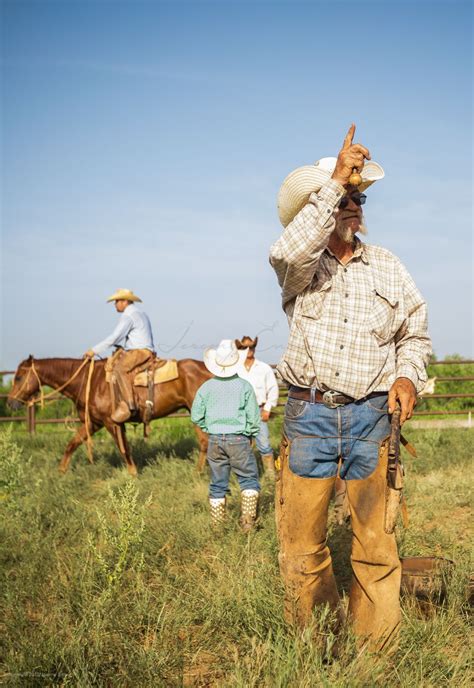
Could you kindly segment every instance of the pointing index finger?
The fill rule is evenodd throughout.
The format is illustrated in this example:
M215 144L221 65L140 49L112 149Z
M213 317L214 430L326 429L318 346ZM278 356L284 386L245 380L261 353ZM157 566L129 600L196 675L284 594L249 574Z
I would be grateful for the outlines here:
M355 124L351 124L351 125L345 138L343 144L343 149L345 149L349 148L352 144L353 139L355 131Z

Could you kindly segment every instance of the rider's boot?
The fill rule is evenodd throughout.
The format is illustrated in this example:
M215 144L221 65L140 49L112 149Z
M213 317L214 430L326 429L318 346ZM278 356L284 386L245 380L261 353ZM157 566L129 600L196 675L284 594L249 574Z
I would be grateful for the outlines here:
M123 400L119 402L119 403L111 415L111 419L116 423L124 423L129 419L131 415L131 411L127 403Z
M115 373L117 386L121 399L115 408L111 416L112 420L117 423L124 423L131 417L132 413L135 409L135 401L130 381L127 377L127 374L117 370Z

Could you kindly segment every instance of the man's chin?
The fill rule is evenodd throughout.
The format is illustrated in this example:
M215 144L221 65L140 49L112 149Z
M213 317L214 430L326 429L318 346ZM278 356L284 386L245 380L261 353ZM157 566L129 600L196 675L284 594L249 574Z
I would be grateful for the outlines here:
M368 232L367 228L362 222L357 225L352 226L351 224L339 226L336 228L336 232L340 239L346 243L350 244L353 242L355 234L358 233L365 236Z

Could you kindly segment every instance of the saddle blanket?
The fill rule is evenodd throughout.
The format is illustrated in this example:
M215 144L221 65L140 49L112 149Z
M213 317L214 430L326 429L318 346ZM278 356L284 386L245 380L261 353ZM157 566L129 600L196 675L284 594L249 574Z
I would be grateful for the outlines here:
M177 362L175 359L171 359L154 371L154 384L168 382L177 379L179 376ZM147 371L142 371L135 376L133 386L137 386L148 387L148 378Z

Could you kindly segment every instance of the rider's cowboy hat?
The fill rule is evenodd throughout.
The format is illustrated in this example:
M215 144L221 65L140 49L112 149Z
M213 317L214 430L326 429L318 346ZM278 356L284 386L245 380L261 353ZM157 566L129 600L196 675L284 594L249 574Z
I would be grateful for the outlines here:
M278 195L278 212L281 223L285 227L292 221L297 214L307 203L311 193L319 191L324 184L329 180L335 168L337 158L333 157L326 157L319 160L313 164L300 167L291 172L282 183ZM381 179L385 176L382 167L374 161L366 161L361 171L362 183L358 186L359 191L363 191L376 181Z
M246 335L244 336L243 336L241 340L237 339L235 339L235 343L238 350L240 350L250 348L256 348L258 341L258 336L254 339Z
M143 301L130 290L126 289L119 289L106 300L109 302L120 300L126 300L132 302L141 302Z
M209 348L204 351L203 359L208 370L213 374L217 376L226 378L235 375L245 360L247 355L247 349L238 351L234 341L228 339L221 341L217 349Z

